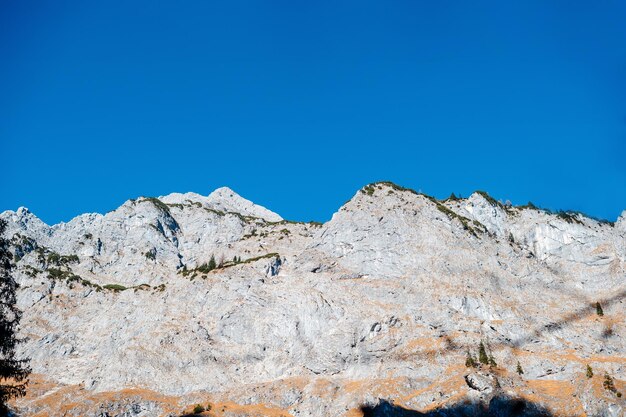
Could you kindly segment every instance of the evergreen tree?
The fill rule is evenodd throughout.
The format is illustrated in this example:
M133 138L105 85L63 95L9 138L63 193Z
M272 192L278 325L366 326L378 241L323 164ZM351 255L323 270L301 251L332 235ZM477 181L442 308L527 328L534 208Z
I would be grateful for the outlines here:
M617 397L621 397L623 395L615 387L613 378L607 373L605 373L603 384L604 388L609 391L617 395Z
M489 364L489 358L486 352L485 347L482 341L481 340L479 347L479 362L486 365Z
M237 263L237 256L234 256L233 259L232 263L233 261L233 263Z
M593 376L593 371L590 365L588 364L587 363L586 370L586 377L588 378L592 378Z
M217 265L216 262L214 255L212 255L208 264L208 267L209 271L216 269Z
M519 361L517 363L516 372L520 375L524 374L524 372Z
M3 237L6 227L6 221L0 219L0 415L8 415L7 403L10 399L24 396L27 382L27 378L30 373L30 369L26 360L19 360L15 358L15 347L21 341L16 338L16 331L21 315L16 306L16 290L18 286L10 274L12 267L10 262L12 258L8 248L9 242Z
M467 367L471 367L473 368L477 366L476 360L472 356L468 349L465 365Z
M598 316L602 316L604 315L603 310L599 302L597 302L596 305L596 312Z
M494 355L489 355L489 366L492 367L497 367L497 364L493 356Z

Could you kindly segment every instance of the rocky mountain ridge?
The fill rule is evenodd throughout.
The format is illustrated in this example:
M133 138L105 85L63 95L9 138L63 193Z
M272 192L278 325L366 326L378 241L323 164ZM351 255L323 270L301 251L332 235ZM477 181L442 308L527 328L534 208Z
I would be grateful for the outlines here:
M324 224L290 222L222 187L206 197L191 193L131 200L106 215L86 214L50 227L24 208L3 213L17 266L15 275L21 287L23 354L31 358L39 392L15 403L25 415L56 415L65 405L54 396L65 390L93 405L66 410L70 415L93 415L106 406L108 415L174 415L195 402L212 402L215 415L356 416L364 405L392 403L406 409L446 411L461 400L474 415L497 397L523 398L556 415L622 415L624 400L602 386L605 372L621 392L626 378L624 299L626 292L626 210L613 225L571 213L551 213L531 207L512 207L498 202L480 191L465 199L438 200L391 183L374 183L364 187ZM497 363L496 367L465 367L467 352L473 352L482 340ZM586 364L595 368L596 377L586 378ZM138 390L128 402L119 392ZM604 316L597 316L594 305L600 301ZM514 372L519 361L524 375Z

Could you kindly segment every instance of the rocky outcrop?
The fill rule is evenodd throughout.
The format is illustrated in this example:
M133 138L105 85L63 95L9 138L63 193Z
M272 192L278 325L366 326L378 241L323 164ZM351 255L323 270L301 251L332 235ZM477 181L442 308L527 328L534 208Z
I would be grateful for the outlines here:
M465 397L476 410L489 408L494 398L529 398L537 407L569 415L595 415L608 410L623 409L623 400L601 386L605 372L613 377L618 390L624 391L626 240L623 216L614 226L575 214L552 214L535 208L505 206L480 191L465 199L441 201L387 182L365 186L325 224L290 222L222 187L207 197L192 193L131 200L109 214L85 214L65 223L47 226L25 208L0 214L6 221L17 265L15 275L20 284L19 304L24 312L22 353L30 358L34 370L49 386L14 404L29 414L55 409L52 399L44 404L38 398L72 387L88 406L75 415L98 415L95 410L104 410L111 415L166 415L197 403L223 404L212 411L226 415L354 416L364 404L376 405L384 399L405 410L431 410L452 405ZM498 367L465 368L466 353L476 354L482 340ZM129 389L137 390L129 403L121 393ZM586 378L586 364L593 366L595 377ZM595 302L601 302L605 315L596 315ZM515 372L518 361L525 371L521 376ZM511 402L493 405L494 409L505 409Z

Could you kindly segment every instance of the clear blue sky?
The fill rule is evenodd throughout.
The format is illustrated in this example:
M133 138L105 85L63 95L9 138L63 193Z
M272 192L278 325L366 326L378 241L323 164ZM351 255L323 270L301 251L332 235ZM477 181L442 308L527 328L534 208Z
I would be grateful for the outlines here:
M52 1L4 1L0 3L0 151L2 156L0 210L27 206L48 223L65 221L82 212L107 212L130 198L190 191L206 194L223 184L292 220L325 220L365 183L386 179L443 198L453 192L466 196L476 189L488 190L495 198L553 208L574 209L613 221L626 206L626 3L622 1L499 1L491 2L405 1L312 1Z

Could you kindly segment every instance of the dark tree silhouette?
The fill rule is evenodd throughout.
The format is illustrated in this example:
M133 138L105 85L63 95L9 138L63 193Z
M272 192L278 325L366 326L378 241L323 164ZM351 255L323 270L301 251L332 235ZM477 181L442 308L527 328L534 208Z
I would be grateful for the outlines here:
M216 269L217 267L216 261L214 255L212 255L209 262L208 267L210 271Z
M466 367L470 367L474 368L478 366L476 361L475 359L468 350L465 364Z
M491 367L497 367L497 364L494 357L490 353L488 360L490 368Z
M485 347L482 341L481 340L479 347L479 359L480 363L485 364L485 365L489 364L489 358L486 352Z
M30 373L30 369L26 360L15 359L15 349L20 340L16 338L16 331L21 315L16 306L16 290L18 286L11 275L12 263L11 265L12 256L9 250L9 242L4 237L7 222L0 218L0 415L8 415L7 403L10 399L19 397L25 394L27 378Z

